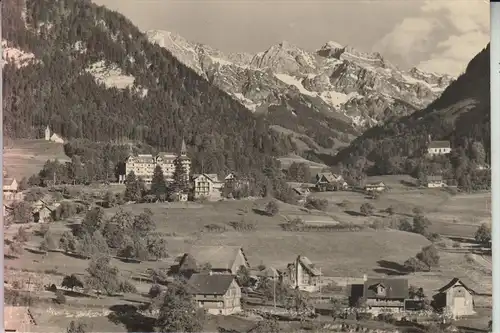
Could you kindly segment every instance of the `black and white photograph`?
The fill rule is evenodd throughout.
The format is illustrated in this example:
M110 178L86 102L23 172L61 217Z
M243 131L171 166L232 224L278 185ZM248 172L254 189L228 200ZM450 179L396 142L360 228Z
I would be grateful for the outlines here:
M491 142L493 73L489 55L500 51L500 37L491 33L493 2L477 0L1 0L1 14L3 262L4 332L82 333L125 332L299 333L316 332L415 333L493 333L493 320L492 219L492 205L493 155Z

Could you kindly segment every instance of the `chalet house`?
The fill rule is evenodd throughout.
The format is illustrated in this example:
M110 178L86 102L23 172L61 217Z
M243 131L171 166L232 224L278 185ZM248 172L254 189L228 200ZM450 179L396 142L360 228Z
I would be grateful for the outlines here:
M251 276L253 276L258 279L260 279L279 280L281 276L280 272L275 268L273 267L266 267L265 269L252 271L250 273Z
M385 183L381 182L377 182L375 183L370 183L366 184L364 188L366 192L381 192L385 190L386 188L386 187Z
M5 305L4 308L4 332L31 332L35 331L36 322L28 307L22 306L9 306Z
M196 302L200 308L204 308L207 312L213 315L229 315L241 312L241 290L234 275L224 274L226 275L222 275L207 273L209 274L193 274L188 281L188 287L190 292L194 297Z
M430 156L445 155L451 153L451 149L450 142L448 141L431 141L428 146L427 150L427 154Z
M193 273L198 272L205 268L213 273L224 274L231 274L236 275L241 266L250 267L247 259L241 247L233 246L194 246L180 258L178 269L182 275L188 276Z
M315 291L319 288L321 281L321 272L306 256L299 255L293 263L288 264L287 269L287 279L292 288L297 288L300 290L311 292Z
M295 193L301 198L301 201L303 201L309 196L311 192L309 188L306 186L296 186L292 188Z
M369 312L376 314L383 312L400 312L405 310L405 301L409 296L408 279L392 278L365 278L363 289L363 299Z
M224 184L225 186L235 188L243 186L247 186L249 185L249 181L248 180L233 172L230 172L224 179Z
M56 210L59 205L60 204L49 204L42 200L39 200L33 204L32 209L33 221L36 223L45 223L51 221L52 218L55 210Z
M316 182L315 186L318 191L334 191L344 189L347 187L347 183L346 183L341 175L337 175L329 172L330 173L318 173L316 176Z
M174 193L171 195L171 199L174 201L183 202L187 202L188 200L188 194L183 192L176 192L178 193Z
M224 183L219 181L216 174L194 174L192 178L193 188L193 195L195 199L201 198L205 198L209 200L217 200L221 199L222 195L222 188L224 185Z
M186 173L186 177L188 180L191 168L191 162L187 154L187 147L183 139L179 155L172 152L161 152L153 156L152 154L140 154L136 156L129 156L125 162L125 175L121 175L120 179L126 179L126 175L133 171L136 177L141 177L147 184L151 183L155 167L159 165L162 169L166 182L172 181L175 169L175 162L179 159Z
M3 196L4 200L22 200L22 195L23 194L18 191L18 184L15 178L4 178L3 181Z
M18 190L18 184L15 178L4 178L3 181L3 192L17 192Z
M449 283L438 290L437 294L433 296L433 300L435 307L449 313L455 319L460 317L473 315L475 314L473 296L476 292L467 286L458 278L454 278Z
M445 187L446 185L446 184L441 175L436 175L432 176L428 176L427 179L427 187L430 188L434 188Z

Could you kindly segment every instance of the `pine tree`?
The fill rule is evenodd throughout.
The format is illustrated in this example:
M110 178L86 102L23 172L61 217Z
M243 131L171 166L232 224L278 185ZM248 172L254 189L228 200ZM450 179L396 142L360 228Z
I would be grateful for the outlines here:
M126 182L126 187L124 197L126 201L136 201L140 199L141 197L140 185L133 171L132 171L127 175Z
M170 188L170 192L173 193L185 192L187 191L189 187L188 181L188 176L185 168L182 162L182 160L181 156L178 156L174 162L175 167L174 172L172 177L173 181Z
M158 197L163 194L166 194L167 190L166 184L162 168L158 165L155 168L152 180L151 187L151 194L156 196Z

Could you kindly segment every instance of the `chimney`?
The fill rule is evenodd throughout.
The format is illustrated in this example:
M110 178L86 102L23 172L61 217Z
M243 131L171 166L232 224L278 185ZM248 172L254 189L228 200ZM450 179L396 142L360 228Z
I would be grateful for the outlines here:
M432 138L430 134L429 133L428 138L429 144L432 140Z
M367 280L367 276L365 273L363 276L363 281L366 282Z

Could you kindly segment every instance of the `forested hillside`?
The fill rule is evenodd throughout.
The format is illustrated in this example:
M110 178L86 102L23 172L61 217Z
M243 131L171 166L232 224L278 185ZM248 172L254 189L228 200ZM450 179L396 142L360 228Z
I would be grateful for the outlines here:
M440 97L426 108L406 117L372 128L353 141L350 146L339 152L331 163L354 169L361 173L376 174L387 174L410 173L422 177L428 174L443 174L449 178L457 179L458 183L465 186L478 178L484 179L486 171L478 171L478 167L490 162L490 53L489 45L471 60L463 74L446 89ZM454 151L449 158L430 160L423 158L428 144L429 135L433 140L449 140Z
M125 139L144 143L158 150L177 149L182 139L186 140L193 162L194 172L199 171L203 163L205 172L220 172L224 169L235 169L242 172L250 172L277 163L272 156L279 156L294 150L294 145L288 136L271 131L266 120L255 116L225 93L211 85L177 60L165 49L153 44L126 18L120 14L94 4L87 0L2 0L2 25L4 44L34 55L33 61L20 65L8 59L4 66L3 99L4 135L16 138L41 138L41 132L47 124L56 132L69 140L84 139L96 142L120 141ZM133 86L120 89L106 86L89 73L88 68L99 61L118 67L125 74L135 78Z

